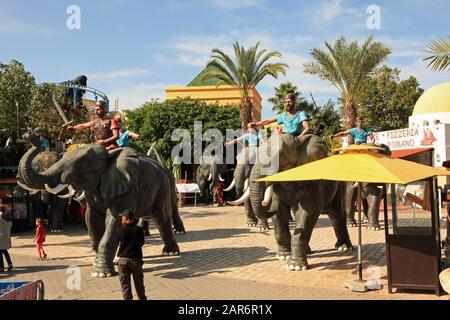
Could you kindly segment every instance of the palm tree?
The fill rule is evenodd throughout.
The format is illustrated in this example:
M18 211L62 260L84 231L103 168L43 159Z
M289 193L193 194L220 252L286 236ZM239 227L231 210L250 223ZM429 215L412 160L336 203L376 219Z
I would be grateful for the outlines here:
M428 44L426 52L430 53L432 55L424 59L424 61L431 60L428 66L432 68L433 71L442 71L448 69L450 72L450 35L446 39L442 38L435 40Z
M286 83L281 83L279 86L274 88L275 92L275 96L271 98L268 99L269 102L273 104L272 111L279 113L284 112L285 110L284 100L286 96L287 95L291 93L295 94L296 98L296 102L298 106L300 99L300 94L301 94L298 90L297 86L294 85L290 82L284 82Z
M206 81L211 78L215 78L219 79L218 85L230 85L240 90L241 94L241 102L239 106L242 129L246 129L248 123L252 122L252 116L253 106L251 100L251 90L262 80L269 75L275 78L281 73L285 76L287 65L283 63L267 63L271 58L282 57L281 53L276 51L258 50L259 42L254 46L247 50L237 42L233 44L235 56L235 62L225 53L221 50L216 48L212 50L211 60L207 64L208 71L202 77L202 81Z
M347 130L354 127L356 116L356 107L355 102L360 96L371 74L376 67L385 60L392 51L379 42L374 42L371 36L360 46L357 41L347 43L346 39L343 35L332 45L325 41L325 45L329 52L314 48L309 52L315 61L304 64L304 73L313 74L318 76L322 79L330 82L339 90L343 104L343 115L345 119L345 127Z

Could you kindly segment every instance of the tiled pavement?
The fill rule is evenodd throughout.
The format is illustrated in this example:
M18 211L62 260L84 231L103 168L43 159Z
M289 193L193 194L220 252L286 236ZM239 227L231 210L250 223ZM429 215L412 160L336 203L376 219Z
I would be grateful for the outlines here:
M190 207L180 209L188 234L177 236L182 256L161 256L162 244L158 231L153 227L144 247L144 259L145 283L149 298L158 300L199 299L256 299L267 300L290 299L429 299L448 300L448 294L437 298L431 293L404 291L389 295L387 291L384 236L384 231L368 231L363 229L363 250L365 278L369 276L366 268L372 264L380 267L382 289L365 293L355 293L343 287L346 279L356 278L356 251L340 253L333 249L335 238L329 219L324 215L320 218L312 237L311 246L314 252L309 258L310 270L299 272L286 271L284 262L275 259L276 245L272 231L260 232L244 227L245 218L242 207L213 208L209 207ZM15 265L15 272L11 275L0 275L0 281L28 281L40 279L44 281L46 299L121 299L120 285L117 277L103 279L91 278L93 255L86 232L80 226L69 226L63 234L48 234L45 248L50 260L44 262L36 261L36 248L32 242L33 232L17 234L12 237L13 247L10 251ZM67 272L69 266L79 266L81 273L80 290L69 290L67 284L70 276ZM352 243L357 244L357 228L350 228Z

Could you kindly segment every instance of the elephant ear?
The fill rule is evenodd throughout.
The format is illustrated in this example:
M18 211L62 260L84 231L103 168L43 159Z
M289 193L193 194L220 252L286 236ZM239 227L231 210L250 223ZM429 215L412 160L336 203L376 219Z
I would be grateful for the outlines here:
M138 152L131 148L119 148L121 149L116 149L109 152L109 157L106 168L101 178L100 189L102 198L107 199L118 197L124 194L134 185L138 182L139 172L139 156Z

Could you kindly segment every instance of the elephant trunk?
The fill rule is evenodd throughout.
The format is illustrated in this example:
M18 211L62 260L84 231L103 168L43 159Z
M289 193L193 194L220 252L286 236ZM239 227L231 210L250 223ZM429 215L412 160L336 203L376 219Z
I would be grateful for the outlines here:
M38 173L33 170L32 166L32 162L34 158L39 154L39 149L36 147L32 147L22 158L19 164L19 172L20 178L29 188L35 189L46 190L45 186L46 184L52 188L60 184L60 180L62 173L60 166L56 164L52 165L49 169L42 173Z
M245 182L248 177L248 174L246 177L246 172L247 172L245 164L238 164L234 172L234 177L235 185L236 195L239 199L246 190Z
M271 217L274 213L269 214L267 206L268 206L268 202L263 205L264 199L264 195L271 191L266 192L266 188L270 186L263 182L256 182L257 179L262 178L260 165L255 165L251 173L250 180L249 191L250 189L250 201L254 212L256 216L260 219L267 219Z

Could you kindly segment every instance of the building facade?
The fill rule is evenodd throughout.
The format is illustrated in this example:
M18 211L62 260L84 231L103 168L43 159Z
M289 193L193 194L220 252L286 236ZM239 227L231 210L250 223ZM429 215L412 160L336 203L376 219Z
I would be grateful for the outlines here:
M218 104L237 108L241 100L241 92L240 90L228 85L222 85L218 86L219 79L211 78L206 81L202 79L204 74L211 69L206 68L198 75L186 86L169 87L165 89L165 97L167 100L181 98L187 98L198 99L210 104ZM253 121L261 121L262 103L262 97L255 88L252 88L250 92L250 98L254 108L253 111Z

